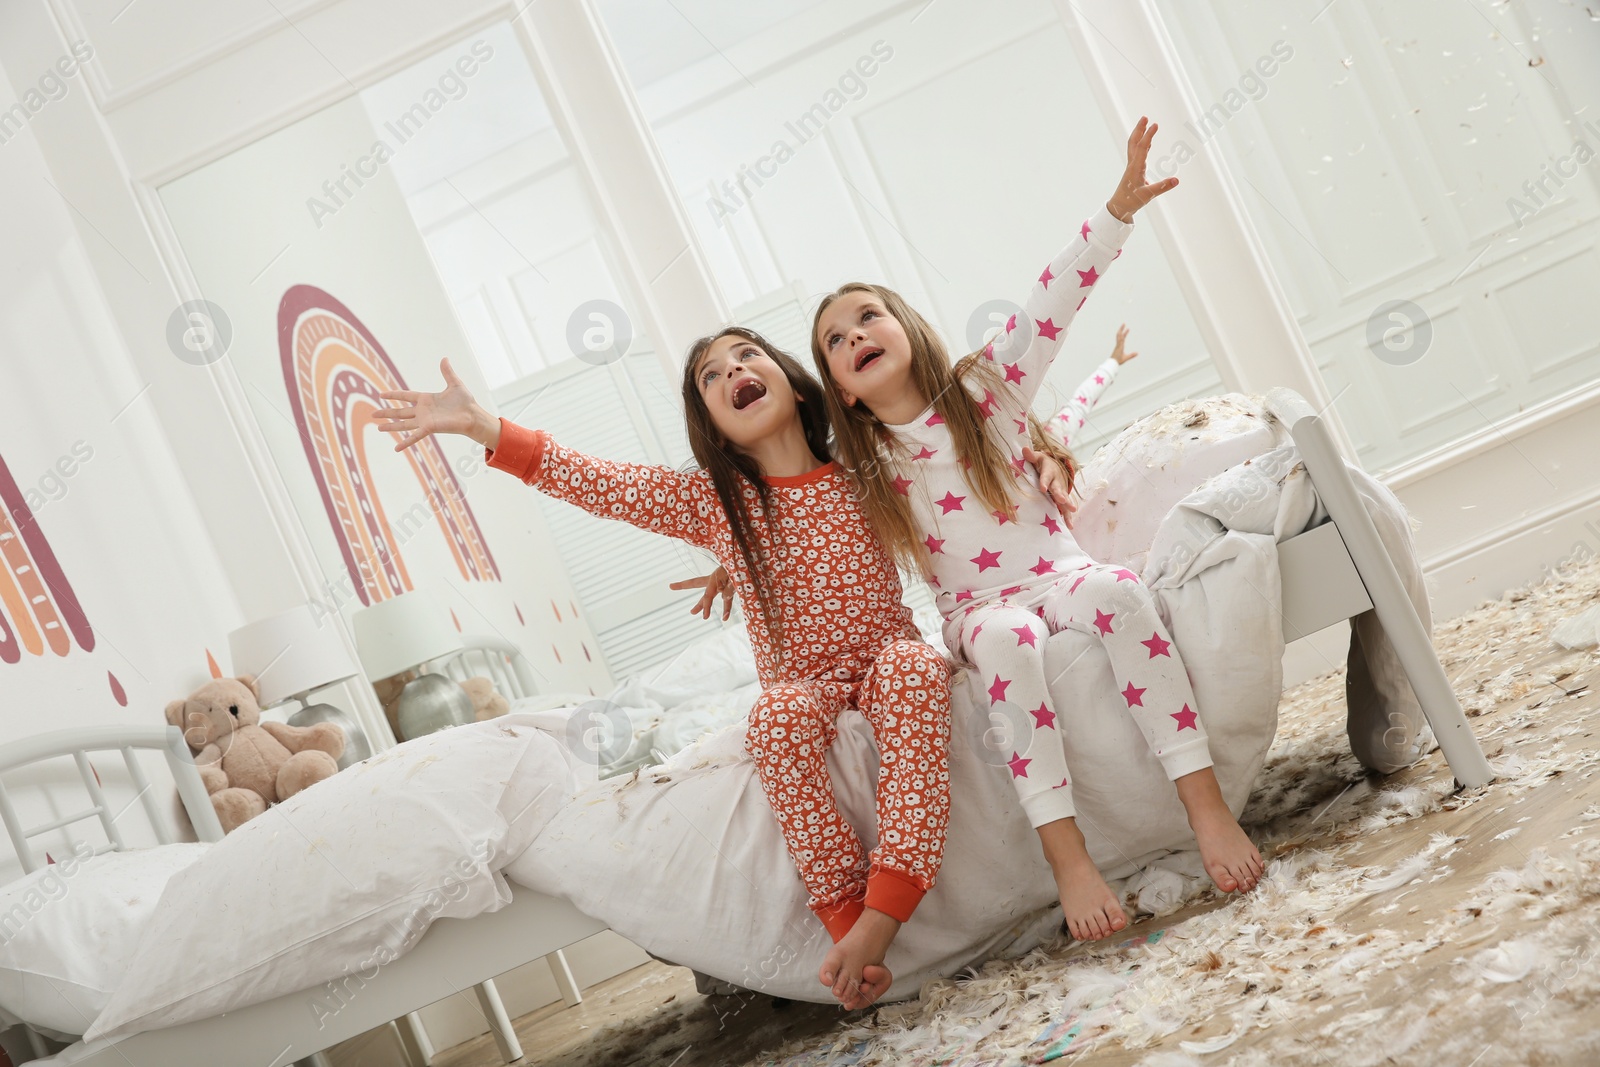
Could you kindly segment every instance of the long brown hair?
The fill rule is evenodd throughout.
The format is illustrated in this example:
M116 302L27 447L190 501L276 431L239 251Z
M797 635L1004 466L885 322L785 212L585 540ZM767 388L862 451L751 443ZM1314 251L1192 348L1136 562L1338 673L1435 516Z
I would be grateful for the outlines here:
M751 495L760 502L759 520L770 527L770 491L757 460L730 444L715 424L698 385L699 362L712 344L723 337L736 336L760 348L782 371L796 395L797 409L807 444L814 456L826 462L831 456L828 439L828 416L822 388L798 361L770 343L756 331L741 326L728 326L691 344L684 365L682 396L690 446L698 464L708 472L731 529L733 540L750 576L763 622L781 656L781 622L767 579L771 577L754 528L757 515L751 509Z
M864 508L880 537L902 564L927 573L927 557L917 531L909 498L895 490L893 465L902 446L890 431L861 401L846 407L830 370L817 326L830 304L853 291L871 295L900 323L910 344L912 381L943 419L964 462L966 483L991 511L1014 512L1013 472L998 439L987 428L983 407L968 389L969 381L998 401L1010 395L1003 377L978 351L951 364L945 345L931 325L894 290L870 283L850 282L823 298L813 317L810 348L821 379L840 457L858 489ZM1026 414L1034 449L1062 462L1071 484L1078 468L1070 454L1049 436L1029 410Z

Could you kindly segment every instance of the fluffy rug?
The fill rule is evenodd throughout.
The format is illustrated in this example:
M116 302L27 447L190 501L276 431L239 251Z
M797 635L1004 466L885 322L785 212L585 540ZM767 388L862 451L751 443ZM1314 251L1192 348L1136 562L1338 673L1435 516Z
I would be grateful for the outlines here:
M1157 916L1144 916L1114 941L1087 945L1061 938L1030 953L923 987L919 999L850 1015L816 1005L777 1006L764 996L696 996L662 967L642 968L619 979L674 992L530 1059L530 1064L609 1064L892 1065L1033 1064L1070 1056L1074 1062L1169 1067L1202 1064L1567 1064L1600 1062L1600 795L1593 780L1600 758L1593 742L1600 706L1589 680L1600 676L1596 649L1566 651L1551 641L1553 627L1593 606L1600 591L1599 560L1436 626L1435 643L1498 778L1486 789L1459 791L1437 750L1411 770L1379 780L1365 775L1348 752L1343 715L1343 671L1333 671L1285 693L1277 739L1243 821L1268 861L1267 879L1250 896L1223 899L1198 878L1173 887Z

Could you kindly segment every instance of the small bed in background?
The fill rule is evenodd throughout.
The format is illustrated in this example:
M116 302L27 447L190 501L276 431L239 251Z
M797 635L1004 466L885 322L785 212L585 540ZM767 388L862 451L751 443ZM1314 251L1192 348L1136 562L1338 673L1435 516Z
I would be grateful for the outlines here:
M138 1033L121 1040L75 1044L43 1063L104 1067L211 1067L219 1048L228 1048L230 1061L279 1064L301 1059L600 931L606 924L583 913L571 902L516 885L507 905L466 919L438 918L404 955L382 965L336 1013L317 1012L319 988L288 993L218 1015ZM1457 778L1465 785L1485 785L1491 774L1431 646L1426 629L1372 519L1320 420L1298 396L1280 390L1269 399L1270 412L1291 433L1329 522L1282 537L1276 549L1283 577L1282 615L1284 634L1292 639L1357 612L1382 627ZM173 757L175 777L190 780L185 802L194 796L198 780L178 739ZM539 757L549 775L563 752L532 752L526 758ZM512 715L522 724L538 716Z

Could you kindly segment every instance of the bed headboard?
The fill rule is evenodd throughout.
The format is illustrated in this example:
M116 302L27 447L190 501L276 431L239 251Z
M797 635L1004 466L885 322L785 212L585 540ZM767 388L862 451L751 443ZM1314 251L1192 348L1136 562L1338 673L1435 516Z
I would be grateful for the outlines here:
M504 638L478 634L464 634L460 637L465 648L443 663L442 670L445 675L459 682L475 675L488 676L498 692L510 701L535 695L538 691L535 672L520 648Z
M121 851L126 847L116 819L123 813L112 811L88 758L88 753L115 750L121 753L140 802L160 844L176 843L177 829L158 804L149 781L134 755L136 748L162 751L176 784L181 801L200 841L219 841L224 834L180 729L169 726L106 726L56 731L0 745L0 815L25 874L42 866L29 843L30 839L72 823L98 819L109 843L94 852ZM5 773L27 765L58 757L72 757L90 801L90 807L31 828L22 825L3 782Z

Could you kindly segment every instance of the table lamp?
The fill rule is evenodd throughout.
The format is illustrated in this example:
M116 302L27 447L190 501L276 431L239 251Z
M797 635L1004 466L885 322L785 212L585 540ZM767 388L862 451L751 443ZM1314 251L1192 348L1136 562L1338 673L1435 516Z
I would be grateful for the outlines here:
M405 672L420 671L428 662L465 649L459 635L446 621L445 614L424 590L411 590L353 613L352 622L358 655L368 679L374 682ZM402 740L409 740L440 729L473 722L475 717L470 698L455 680L437 673L421 673L406 683L397 700L391 725Z
M309 703L308 696L314 691L344 681L360 673L332 625L319 622L309 603L236 629L229 634L231 662L236 673L255 675L263 710L293 699L302 707L287 718L289 726L308 726L327 721L340 726L347 738L344 752L337 762L341 770L371 755L370 743L358 720L350 713L328 703Z

